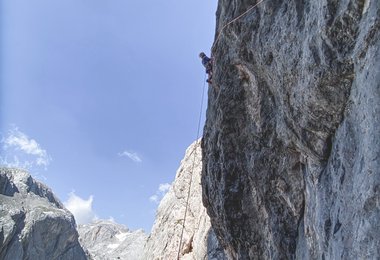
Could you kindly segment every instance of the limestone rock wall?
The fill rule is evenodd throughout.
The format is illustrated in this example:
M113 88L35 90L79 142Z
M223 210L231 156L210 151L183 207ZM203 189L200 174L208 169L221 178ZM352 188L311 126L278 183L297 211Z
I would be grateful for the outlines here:
M326 0L318 1L296 0L264 0L258 7L224 29L213 49L214 67L213 86L209 88L209 102L203 140L203 201L211 218L212 225L220 242L231 259L375 259L380 257L380 74L380 2L372 0ZM217 14L217 35L226 23L258 2L253 0L219 0Z
M82 260L87 259L87 255L78 242L78 236L74 219L71 213L66 210L61 203L54 195L51 190L41 183L33 179L27 172L18 169L0 168L0 259L9 260L34 259L53 259L68 260L75 259Z
M221 260L225 259L223 251L219 246L205 209L202 204L202 189L200 184L202 164L201 162L202 154L200 147L200 142L193 143L187 150L186 154L177 172L175 180L170 189L161 201L156 214L156 219L147 243L145 247L145 255L144 259L156 260L177 259L179 245L190 182L191 177L192 184L191 187L189 203L185 225L182 245L180 249L180 259L184 260L189 259L199 260L202 259L216 259Z

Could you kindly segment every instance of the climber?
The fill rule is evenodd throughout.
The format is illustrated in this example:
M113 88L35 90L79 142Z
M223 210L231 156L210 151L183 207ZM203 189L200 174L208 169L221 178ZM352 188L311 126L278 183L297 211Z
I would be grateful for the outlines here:
M207 57L205 53L201 52L199 55L199 56L202 60L202 63L205 68L206 68L206 72L208 75L207 83L212 84L212 62L213 62L212 58Z

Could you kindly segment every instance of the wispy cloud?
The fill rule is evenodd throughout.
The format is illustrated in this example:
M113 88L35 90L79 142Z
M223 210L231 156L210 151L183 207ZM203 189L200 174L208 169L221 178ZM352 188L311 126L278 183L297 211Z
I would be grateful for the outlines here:
M140 156L136 153L131 151L126 151L128 150L124 151L118 154L121 157L126 157L130 159L135 162L140 163L142 162L142 160Z
M97 219L97 217L94 211L92 206L93 202L93 196L91 195L88 199L84 199L76 195L74 191L69 194L69 199L65 202L64 203L65 207L73 214L77 224L87 224L92 222Z
M51 158L48 154L46 150L42 148L40 144L34 139L31 138L26 134L20 131L17 127L13 126L1 140L1 148L5 154L1 158L1 163L9 166L22 167L29 169L34 166L38 166L46 168L51 162Z
M171 186L169 183L162 183L164 184L160 184L158 189L155 194L149 197L149 200L157 204L161 201L164 196L169 190Z
M170 189L171 185L168 183L163 183L165 184L160 184L159 187L159 192L163 194L164 194Z
M158 195L155 194L155 195L150 196L149 199L151 202L159 203L159 199Z

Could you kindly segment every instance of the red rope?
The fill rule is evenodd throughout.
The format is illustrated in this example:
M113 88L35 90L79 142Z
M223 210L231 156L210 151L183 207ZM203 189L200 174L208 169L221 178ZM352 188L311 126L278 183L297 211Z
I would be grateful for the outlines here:
M225 28L234 22L238 20L244 16L263 2L264 2L264 0L260 0L260 1L253 5L243 13L240 15L236 17L222 27L222 28L219 32L217 37L211 49L212 52L215 47L215 46L219 40L220 37Z

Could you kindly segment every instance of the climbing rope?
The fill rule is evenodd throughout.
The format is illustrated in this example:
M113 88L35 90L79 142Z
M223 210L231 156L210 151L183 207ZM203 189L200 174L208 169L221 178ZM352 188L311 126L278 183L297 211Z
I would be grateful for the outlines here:
M193 150L190 154L189 156L191 156L194 151L193 163L192 164L189 186L186 203L185 211L183 219L182 229L180 237L180 241L178 250L177 259L178 260L180 259L180 254L183 238L187 214L189 203L190 196L192 183L193 173L195 165L196 153L197 152L196 148L197 148L200 131L200 127L203 108L204 99L204 95L206 83L206 75L205 73L203 88L202 92L201 105L199 117L198 122L198 127L197 132L196 143ZM216 45L219 40L220 37L223 32L229 25L238 20L247 14L252 10L255 8L265 0L260 0L255 4L253 5L243 13L233 19L223 26L219 32L217 37L212 46L211 51L212 52Z
M200 132L201 120L202 116L204 99L204 95L206 83L206 74L205 74L203 87L202 94L200 110L198 122L197 133L196 142L193 150L190 154L189 156L191 156L194 151L194 153L193 160L190 175L190 179L189 186L186 203L185 211L183 221L181 234L177 257L177 260L179 260L184 231L187 214L188 207L191 190L193 176L193 172L195 167L195 163L197 151L198 142Z
M257 7L257 6L263 2L264 2L264 0L260 0L260 1L253 5L249 8L243 13L233 19L223 26L219 32L217 37L212 46L211 50L212 52L216 45L219 40L220 37L223 32L229 25L238 20L247 14L252 10Z

